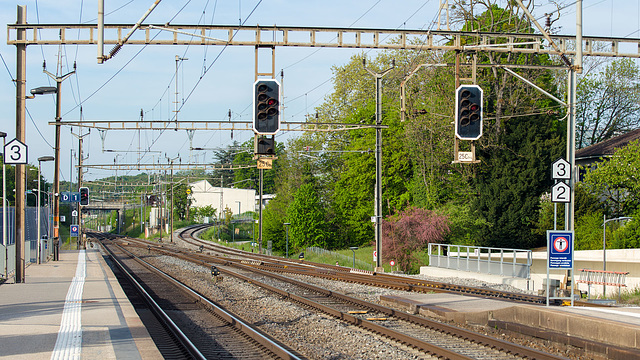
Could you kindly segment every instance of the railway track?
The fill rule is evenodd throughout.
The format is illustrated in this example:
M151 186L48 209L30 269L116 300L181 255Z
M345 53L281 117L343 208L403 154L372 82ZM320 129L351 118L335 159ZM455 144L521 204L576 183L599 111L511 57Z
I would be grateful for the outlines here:
M160 319L157 323L169 331L158 331L157 326L152 326L150 333L164 357L170 359L251 359L301 359L299 355L283 346L278 342L258 331L238 317L231 314L167 274L156 268L112 242L100 241L122 273L130 279L130 283L134 284L156 317ZM99 241L101 236L94 234Z
M421 293L438 292L458 294L511 301L515 302L542 305L546 305L546 297L528 294L508 292L493 289L459 285L395 275L355 269L327 264L313 263L313 267L301 260L285 259L281 257L250 253L219 245L214 242L201 240L195 235L199 232L204 230L210 226L205 224L188 227L180 232L179 237L185 242L202 251L207 251L229 257L230 261L236 258L259 269L276 272L311 276L391 289ZM574 306L599 307L609 307L607 305L576 300ZM550 301L550 305L562 305L561 301L556 299Z
M203 245L197 245L200 252L189 252L166 245L157 245L135 239L113 239L135 252L142 253L146 250L177 258L207 267L213 266L225 276L232 276L258 286L285 299L295 302L305 307L331 316L337 319L413 348L418 349L424 354L429 354L437 357L453 359L555 359L562 358L526 347L431 320L330 291L274 273L259 267L274 267L272 264L265 266L265 260L232 258L233 254L225 253L208 254ZM293 264L304 269L304 264ZM215 252L224 250L208 249ZM278 264L286 268L288 265Z

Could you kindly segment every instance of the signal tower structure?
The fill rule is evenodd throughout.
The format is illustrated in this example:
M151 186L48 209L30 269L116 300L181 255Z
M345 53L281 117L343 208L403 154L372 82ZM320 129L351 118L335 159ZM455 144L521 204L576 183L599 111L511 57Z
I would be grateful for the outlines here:
M262 236L263 224L262 217L264 169L271 169L272 161L276 159L275 154L275 134L280 130L281 116L281 85L275 78L275 46L271 45L263 46L255 45L255 81L253 85L253 119L252 117L254 136L254 159L257 160L257 166L259 170L259 217L258 236L257 240L258 246L258 252L262 254ZM260 48L271 48L271 63L270 72L259 72L259 58ZM259 77L267 77L262 79Z
M482 112L483 90L476 84L477 78L477 54L473 54L472 67L472 73L470 78L460 78L460 52L456 52L455 69L455 82L456 90L455 111L454 152L454 159L451 163L478 163L481 161L476 159L475 150L475 140L478 140L482 135ZM460 140L470 141L470 151L460 151ZM461 85L461 80L471 81L472 85Z

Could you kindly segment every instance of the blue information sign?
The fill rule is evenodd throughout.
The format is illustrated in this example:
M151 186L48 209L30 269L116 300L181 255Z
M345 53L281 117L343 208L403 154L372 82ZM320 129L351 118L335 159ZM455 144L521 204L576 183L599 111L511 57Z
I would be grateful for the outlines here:
M71 197L69 192L62 192L60 195L60 202L65 203L70 203L71 201Z
M65 203L72 203L76 202L76 203L80 201L80 193L78 192L62 192L60 198L60 202Z
M79 235L79 226L77 225L71 225L70 228L70 236L73 237L78 237Z
M548 245L548 268L553 269L573 269L573 264L574 233L571 231L547 231Z

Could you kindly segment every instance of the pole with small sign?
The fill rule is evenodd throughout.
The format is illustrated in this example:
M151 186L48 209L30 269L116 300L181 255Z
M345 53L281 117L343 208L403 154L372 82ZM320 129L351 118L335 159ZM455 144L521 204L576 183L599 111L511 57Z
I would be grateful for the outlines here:
M560 158L552 164L552 178L555 183L551 190L551 200L554 204L554 230L547 230L547 256L548 260L547 273L546 298L546 305L549 306L549 299L570 299L572 307L574 304L574 299L573 295L575 286L575 280L573 264L573 255L574 251L575 235L573 231L569 231L567 219L567 206L571 201L571 188L565 181L572 179L572 171L570 163L564 159ZM557 270L564 269L570 271L570 277L571 289L570 298L550 295L550 270ZM557 230L557 203L565 203L565 231L561 231Z

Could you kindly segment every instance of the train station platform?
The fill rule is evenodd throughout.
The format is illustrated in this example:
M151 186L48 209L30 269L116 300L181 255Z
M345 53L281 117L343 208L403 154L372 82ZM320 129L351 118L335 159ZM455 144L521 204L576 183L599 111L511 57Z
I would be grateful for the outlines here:
M31 264L25 269L25 283L8 282L0 285L0 359L157 359L162 357L139 317L121 288L113 273L97 248L88 250L60 251L60 261L51 261L41 264Z
M501 300L445 293L432 293L428 294L380 295L380 302L409 312L461 324L481 325L493 328L525 335L551 339L564 344L569 344L607 355L608 359L623 359L640 358L640 307L583 307L530 305Z

